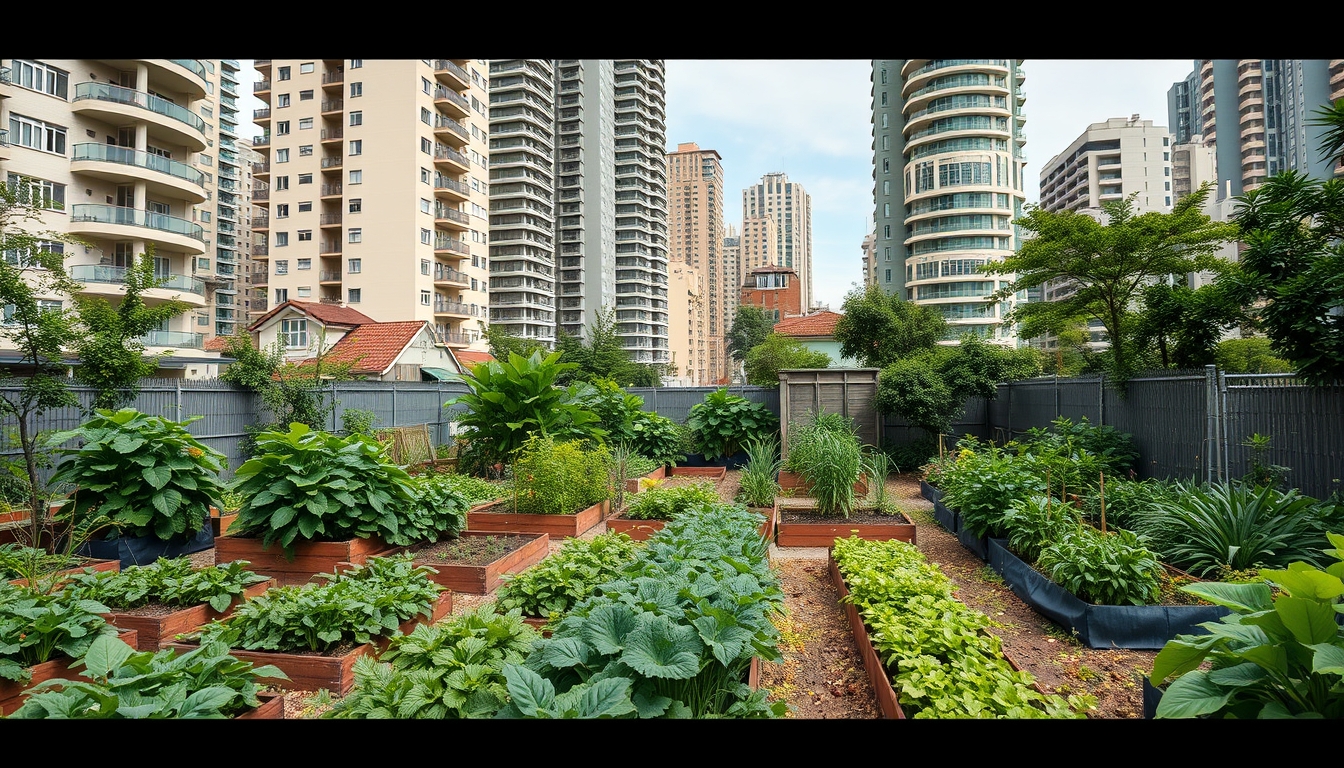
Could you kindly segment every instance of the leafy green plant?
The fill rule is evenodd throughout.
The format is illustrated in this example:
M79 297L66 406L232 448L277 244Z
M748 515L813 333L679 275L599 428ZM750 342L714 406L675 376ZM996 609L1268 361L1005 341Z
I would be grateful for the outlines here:
M890 501L886 486L886 481L892 469L890 457L883 451L873 446L868 446L864 453L862 460L862 470L867 474L869 487L872 491L874 502L878 509L887 509Z
M0 546L0 581L7 581L17 579L31 579L35 576L54 573L74 567L84 560L80 557L62 553L50 553L43 549L30 547L15 542Z
M1183 586L1182 590L1233 611L1218 621L1200 624L1209 634L1179 636L1167 642L1154 659L1151 681L1159 685L1174 677L1164 693L1156 711L1157 718L1344 718L1344 632L1337 620L1341 610L1340 599L1344 592L1344 535L1328 534L1330 548L1323 551L1335 561L1324 570L1297 560L1282 570L1262 569L1259 576L1270 583L1230 584L1207 582Z
M30 666L61 656L76 659L84 655L92 642L101 634L117 635L116 628L108 624L101 614L109 612L106 606L96 601L76 598L62 593L45 593L0 582L0 678L25 683L31 679Z
M406 523L408 510L415 502L408 474L388 460L382 447L371 438L355 435L345 438L313 430L296 421L287 432L264 432L257 434L258 455L240 465L229 488L246 498L232 526L243 536L261 536L266 547L277 541L292 558L294 541L322 541L379 536L393 545L412 544L414 531Z
M1251 450L1248 459L1248 469L1243 481L1253 485L1280 488L1285 480L1290 468L1272 463L1266 458L1272 441L1272 436L1254 433L1242 441L1241 445Z
M194 439L185 427L201 417L195 417L179 423L127 408L118 411L100 410L75 430L54 433L48 441L52 448L76 439L83 441L79 447L58 449L63 458L51 480L52 484L67 483L75 489L58 514L66 519L83 520L95 511L110 518L121 532L135 537L151 536L164 540L188 538L205 527L210 505L218 505L222 490L218 478L224 456Z
M1284 493L1269 486L1257 487L1237 483L1204 485L1180 483L1175 497L1155 501L1135 516L1134 527L1166 561L1196 576L1203 576L1221 569L1242 570L1255 567L1285 567L1291 562L1298 560L1320 565L1319 553L1326 542L1322 520L1338 514L1334 505L1299 495L1295 489Z
M712 505L721 503L720 497L713 483L707 480L701 480L691 484L678 486L656 486L634 496L622 514L623 518L635 520L655 520L668 521L687 510L700 505Z
M856 438L831 432L823 432L817 436L813 451L802 468L802 477L810 487L809 495L816 500L816 511L823 515L843 515L847 517L856 504L854 485L860 478L863 467L861 449Z
M730 394L725 386L707 395L705 400L692 406L688 415L686 423L691 430L695 452L701 453L708 462L739 453L749 440L775 433L778 428L778 419L765 405L747 400L742 396Z
M84 667L80 674L86 680L47 680L33 687L25 703L9 717L16 719L182 719L235 717L259 706L257 678L262 677L289 679L282 671L271 665L258 667L229 655L227 646L210 642L183 654L173 649L138 652L115 635L97 637L77 664Z
M782 463L779 457L779 439L772 435L750 441L746 445L748 460L740 476L740 500L752 507L771 507L780 488L776 479Z
M361 657L354 665L355 684L350 693L321 717L341 719L431 719L489 717L508 703L503 667L522 662L540 635L521 619L521 610L499 613L493 604L488 603L434 624L419 624L410 634L392 638L386 651L377 658Z
M1037 562L1042 549L1059 540L1080 525L1080 517L1073 507L1054 500L1050 496L1035 495L1014 500L1004 512L1002 524L1007 533L1009 547L1027 562Z
M821 434L833 434L858 441L852 421L840 414L824 412L820 413L809 411L806 422L798 423L790 423L788 438L788 456L783 465L784 470L801 475L805 466L813 460L817 453L815 444Z
M409 478L409 483L414 503L409 506L405 526L409 539L431 541L435 539L456 537L467 525L467 511L472 504L450 479L451 475L428 474Z
M525 616L555 617L566 612L600 585L614 578L624 566L633 560L639 546L625 533L604 533L587 540L577 538L568 540L561 549L538 564L520 573L507 575L497 592L496 602L502 610L520 609Z
M955 459L945 464L938 473L938 486L943 492L942 503L958 511L970 531L977 536L999 535L1003 532L1002 513L1015 500L1047 492L1044 478L1035 472L1031 462L992 445L980 446L971 439L958 442L959 449Z
M375 436L375 425L378 421L377 415L372 410L353 408L345 408L342 414L342 427L346 435L360 434L371 437Z
M1177 501L1183 493L1182 486L1179 481L1156 479L1132 480L1117 478L1107 478L1104 488L1089 488L1082 498L1082 511L1086 518L1094 524L1100 525L1103 493L1107 528L1124 528L1143 533L1138 527L1140 518L1160 502Z
M471 505L502 498L507 494L507 489L495 483L469 475L453 473L437 475L436 482L449 489L461 497Z
M440 592L439 588L427 575L430 569L414 566L410 554L376 558L343 573L332 575L326 584L274 588L241 604L229 618L206 625L200 632L200 644L218 640L231 648L285 652L317 651L326 652L345 643L360 644L398 633L400 625L418 614L429 617Z
M600 426L605 432L604 440L609 444L613 444L634 439L633 422L637 414L642 412L643 398L637 395L629 394L614 381L607 378L598 378L587 382L577 390L580 394L579 403L598 416Z
M1095 704L1093 697L1044 695L1035 689L1030 673L1015 671L1003 656L999 638L987 630L994 625L988 617L953 598L953 583L913 545L898 541L867 541L851 537L836 540L833 555L850 593L845 599L857 608L869 630L874 647L884 661L903 708L915 718L1082 718Z
M268 581L269 577L246 570L247 561L236 561L200 569L195 568L189 558L161 558L154 563L146 566L131 565L119 571L91 572L73 575L64 589L74 598L92 600L106 605L113 611L124 611L155 603L173 607L186 607L207 603L216 611L224 611L252 585Z
M687 451L682 447L678 425L670 419L653 412L642 410L632 416L631 425L631 447L637 454L650 458L660 466L674 465L684 460Z
M557 442L549 437L534 435L525 442L512 465L512 506L514 512L526 514L574 514L609 498L612 490L609 481L611 457L607 448L601 445L586 449L578 442Z
M1052 421L1049 430L1038 428L1031 429L1020 439L1023 443L1034 446L1042 443L1085 451L1096 457L1101 469L1108 475L1122 476L1135 468L1140 454L1130 433L1124 433L1108 425L1092 425L1085 415L1076 422L1061 416Z
M1099 605L1150 605L1160 602L1161 566L1154 554L1140 543L1139 539L1130 531L1120 530L1105 534L1087 525L1080 525L1060 535L1059 539L1042 548L1037 562L1038 566L1050 579L1082 600Z

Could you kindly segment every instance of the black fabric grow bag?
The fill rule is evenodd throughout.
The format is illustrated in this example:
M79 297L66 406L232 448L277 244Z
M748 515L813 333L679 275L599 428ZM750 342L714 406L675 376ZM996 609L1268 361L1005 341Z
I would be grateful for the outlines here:
M193 536L179 536L167 541L151 536L140 537L122 536L105 540L93 540L86 543L76 551L78 555L100 559L119 560L123 569L132 565L150 565L160 557L171 558L187 555L214 547L214 535L208 519L202 529Z

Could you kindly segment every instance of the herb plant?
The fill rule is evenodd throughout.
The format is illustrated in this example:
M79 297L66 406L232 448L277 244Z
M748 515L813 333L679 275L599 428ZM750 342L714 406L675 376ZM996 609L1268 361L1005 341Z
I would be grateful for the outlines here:
M1047 492L1046 485L1043 478L1035 472L1029 460L991 445L977 451L968 441L962 441L955 460L941 470L938 477L939 486L943 492L942 502L949 507L957 510L970 531L976 535L999 535L1003 529L1002 519L1003 511L1016 500Z
M414 542L413 535L424 533L406 525L408 510L415 502L407 473L389 461L375 440L356 434L345 439L295 422L287 432L259 432L256 437L258 454L241 465L230 488L246 497L232 526L243 536L261 536L265 547L278 542L291 557L295 541L332 541L379 536L392 545L406 545Z
M82 680L47 680L33 687L26 702L9 717L16 719L182 719L235 717L259 706L257 679L261 677L288 679L280 669L270 665L258 667L229 655L227 646L210 642L183 654L173 649L139 652L116 636L101 636L94 640L80 662Z
M740 500L751 507L771 507L780 489L776 478L781 466L779 455L779 439L772 435L762 438L757 438L747 443L748 460L740 476Z
M51 484L65 483L75 488L58 515L78 520L96 512L108 516L122 534L139 537L152 536L162 540L190 538L205 526L210 506L217 506L222 492L218 479L224 456L197 441L185 428L200 416L179 423L127 408L118 411L100 410L77 429L53 434L48 443L54 447L76 439L83 441L78 448L64 448L57 451L65 457L52 475Z
M449 489L463 498L469 505L473 505L502 498L507 494L506 489L499 485L484 479L457 473L449 473L436 475L436 482Z
M778 430L778 418L762 404L752 402L741 396L730 394L726 388L721 388L705 396L705 400L691 407L685 424L692 430L694 448L709 462L741 452L746 443L752 439L772 434Z
M548 437L534 435L524 443L513 465L512 495L513 511L526 514L574 514L611 497L609 478L611 458L607 448L601 445L586 449L577 442L557 442Z
M467 511L471 504L450 479L451 475L428 474L409 478L409 484L414 502L408 506L405 526L407 537L414 541L432 541L442 538L455 538L467 525Z
M152 564L144 566L131 565L119 571L83 573L72 576L65 588L73 597L97 601L109 607L113 612L124 611L155 603L173 607L187 607L207 603L216 611L224 611L250 586L268 581L268 577L246 570L247 561L236 561L196 570L189 558L161 558Z
M625 533L605 533L588 540L574 538L567 541L561 549L533 567L519 573L504 576L504 582L497 591L497 604L505 611L519 608L525 616L553 617L566 612L600 585L612 579L626 565L633 560L639 546Z
M1121 476L1134 469L1139 457L1139 451L1130 434L1121 432L1108 425L1092 425L1085 416L1075 422L1066 417L1059 417L1052 421L1050 429L1032 428L1022 439L1023 443L1033 448L1042 445L1057 447L1067 447L1073 451L1082 450L1095 457L1100 469L1108 475Z
M635 520L657 520L666 521L674 519L677 515L695 506L720 504L721 500L714 484L707 480L701 480L690 484L678 486L657 486L634 496L622 514L623 518Z
M1154 554L1142 545L1132 532L1120 530L1104 534L1099 530L1083 524L1063 533L1058 540L1042 548L1038 561L1039 568L1053 581L1084 601L1100 605L1149 605L1159 603L1161 566Z
M94 639L103 634L117 635L117 629L106 622L102 615L109 609L99 602L70 596L63 593L48 594L0 582L0 679L25 683L31 679L31 666L62 656L78 659L85 653Z

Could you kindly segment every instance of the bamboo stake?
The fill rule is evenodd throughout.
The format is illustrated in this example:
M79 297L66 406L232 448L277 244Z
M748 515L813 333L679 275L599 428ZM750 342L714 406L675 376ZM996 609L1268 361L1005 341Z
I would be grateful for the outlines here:
M1101 530L1104 535L1107 531L1105 504L1105 495L1104 472L1100 472L1100 486L1099 490L1100 502L1100 516Z

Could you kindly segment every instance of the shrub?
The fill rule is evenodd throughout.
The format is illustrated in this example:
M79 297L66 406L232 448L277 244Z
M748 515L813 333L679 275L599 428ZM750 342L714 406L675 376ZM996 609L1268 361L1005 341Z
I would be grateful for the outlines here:
M453 475L427 474L408 478L413 502L407 508L405 527L407 536L413 540L431 541L442 538L455 538L467 525L467 511L472 502L452 479Z
M614 381L604 378L599 378L578 387L578 403L598 416L600 426L605 432L604 440L609 444L613 444L634 439L633 423L637 413L642 413L643 397L629 394Z
M642 410L632 417L631 426L632 437L630 443L632 450L636 453L654 460L660 466L674 465L684 460L687 451L683 445L681 431L675 422L656 413Z
M382 446L372 439L358 434L343 438L296 423L291 424L289 432L261 432L256 436L259 454L239 467L229 488L245 496L233 526L244 536L261 535L265 546L278 542L292 558L294 541L340 540L380 536L390 544L409 545L417 531L407 524L410 507L415 503L407 473L389 461Z
M1050 496L1035 495L1014 500L1005 511L1002 520L1003 529L1007 532L1009 546L1028 563L1037 561L1043 548L1060 539L1069 532L1077 528L1080 522L1079 516L1072 506L1055 501Z
M437 483L457 494L469 504L474 504L502 498L507 494L507 490L502 486L483 479L463 474L451 473L437 475Z
M1004 510L1015 501L1046 492L1045 482L1034 470L1030 461L990 445L981 450L973 450L979 445L971 440L962 440L956 455L939 473L938 484L943 492L942 503L958 511L971 532L978 536L1000 534L1003 530L1002 519Z
M609 451L603 445L586 450L577 442L557 442L548 437L534 435L525 442L513 464L512 495L514 512L529 514L575 514L610 497L611 489L609 482L611 459Z
M83 599L62 593L46 594L0 582L0 679L25 683L31 679L30 666L63 656L75 659L82 657L93 641L101 634L117 635L117 629L106 622L102 615L110 610L98 601Z
M373 426L377 423L378 418L375 412L366 409L348 408L342 412L342 426L346 435L359 434L375 438L376 432Z
M603 533L590 540L569 539L561 549L538 564L518 574L506 575L497 593L496 603L505 611L520 609L525 616L555 617L566 612L600 585L614 578L624 566L633 560L639 546L625 533Z
M778 418L762 404L752 402L741 396L730 394L725 387L707 395L703 402L695 404L690 410L686 424L692 430L694 449L709 461L738 454L749 440L775 433L778 428Z
M937 458L938 454L937 440L933 436L923 435L904 445L896 445L884 443L884 449L890 458L896 472L905 472L912 471L929 463Z
M634 496L622 514L623 518L638 520L657 520L668 521L673 519L679 514L693 507L707 504L714 505L722 502L713 482L702 480L691 484L678 486L656 486Z
M175 422L127 408L118 411L100 410L77 429L53 434L48 443L55 447L76 438L82 440L81 447L58 450L65 458L52 476L51 484L66 483L74 487L70 500L61 508L60 516L75 520L83 519L95 513L105 515L125 534L138 537L152 536L164 540L189 538L204 528L211 505L217 506L222 492L218 477L224 456L192 438L185 426L201 417Z
M1046 443L1085 451L1096 457L1107 475L1123 475L1135 468L1139 453L1131 434L1121 432L1108 425L1092 425L1084 415L1076 423L1065 417L1058 417L1051 424L1050 430L1035 428L1027 432L1021 442L1029 444Z
M1161 566L1153 553L1142 545L1132 532L1121 530L1106 534L1086 525L1079 525L1042 549L1038 561L1039 568L1055 582L1082 600L1099 605L1149 605L1159 602Z

